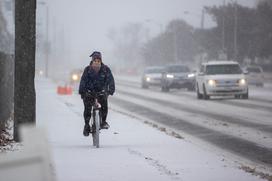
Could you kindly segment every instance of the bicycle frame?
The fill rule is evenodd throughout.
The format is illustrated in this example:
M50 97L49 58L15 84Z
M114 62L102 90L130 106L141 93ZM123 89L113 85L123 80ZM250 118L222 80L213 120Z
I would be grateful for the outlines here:
M100 145L99 140L100 126L102 122L101 108L101 104L98 101L98 97L101 96L105 96L106 94L106 92L104 91L102 91L97 93L93 92L89 92L90 97L92 97L94 98L94 102L92 108L92 112L91 127L92 131L93 146L99 148Z

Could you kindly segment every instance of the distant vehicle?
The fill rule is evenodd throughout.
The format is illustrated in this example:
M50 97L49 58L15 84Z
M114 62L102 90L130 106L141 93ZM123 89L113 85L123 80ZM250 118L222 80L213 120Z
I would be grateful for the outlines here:
M203 63L200 68L200 70L196 78L196 90L198 99L208 99L212 96L221 96L232 95L236 97L234 98L239 98L248 99L248 84L245 76L238 62L230 61L210 61L212 62Z
M153 66L155 67L149 67L145 68L145 69L142 76L141 84L142 88L149 88L149 86L153 85L158 86L162 85L161 84L162 73L164 69L162 68L164 67L155 66L157 67Z
M245 71L247 74L248 84L257 86L262 87L264 86L264 80L263 69L259 66L254 65L254 66L252 65L250 66L245 67Z
M75 69L71 71L69 75L69 84L72 88L74 92L77 92L79 87L81 77L83 73L83 70L79 69Z
M81 78L81 76L83 72L81 69L75 69L71 71L69 76L71 76L69 78L70 84L75 84L79 82Z
M163 92L167 92L172 88L186 88L189 90L194 90L195 86L195 78L194 74L190 71L189 67L185 65L169 65L164 68L164 71L162 76L161 85L161 89Z

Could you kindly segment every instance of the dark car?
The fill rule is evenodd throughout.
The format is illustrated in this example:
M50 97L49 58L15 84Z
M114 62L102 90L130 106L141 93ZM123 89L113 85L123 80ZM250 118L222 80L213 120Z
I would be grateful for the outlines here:
M178 88L178 89L182 88L186 88L189 90L194 90L195 88L195 78L194 74L190 71L189 67L185 65L169 65L164 68L164 71L162 76L161 85L161 90L165 92L167 92L172 88Z
M141 81L142 88L150 88L148 87L152 85L155 86L160 86L161 84L162 73L164 69L162 68L164 67L154 66L152 67L146 67L143 73Z

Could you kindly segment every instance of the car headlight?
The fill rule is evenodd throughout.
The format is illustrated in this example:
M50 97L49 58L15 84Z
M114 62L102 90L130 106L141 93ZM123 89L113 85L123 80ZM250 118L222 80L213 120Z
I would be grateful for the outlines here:
M187 75L188 78L192 78L195 77L195 74L193 73Z
M246 85L247 83L245 79L242 79L238 80L239 85Z
M72 77L73 82L74 81L78 81L79 80L79 76L77 74L73 74Z
M150 77L146 77L146 81L148 82L152 79Z
M170 74L167 74L166 77L169 78L174 78L174 75Z
M216 81L214 80L208 80L208 85L211 86L215 86L216 85Z

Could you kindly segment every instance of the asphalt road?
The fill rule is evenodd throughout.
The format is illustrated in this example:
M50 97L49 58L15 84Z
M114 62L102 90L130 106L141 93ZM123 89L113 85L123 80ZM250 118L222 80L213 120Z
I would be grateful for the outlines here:
M232 98L218 98L211 100L197 100L194 92L189 92L185 90L172 90L168 93L161 92L159 88L151 88L147 90L140 89L140 83L121 80L116 80L117 90L116 96L110 98L111 104L117 105L130 112L137 114L181 132L184 132L224 150L243 158L259 164L270 169L272 168L272 123L271 119L272 115L272 93L262 97L262 91L267 94L270 90L265 88L264 90L252 88L249 100L236 100Z

